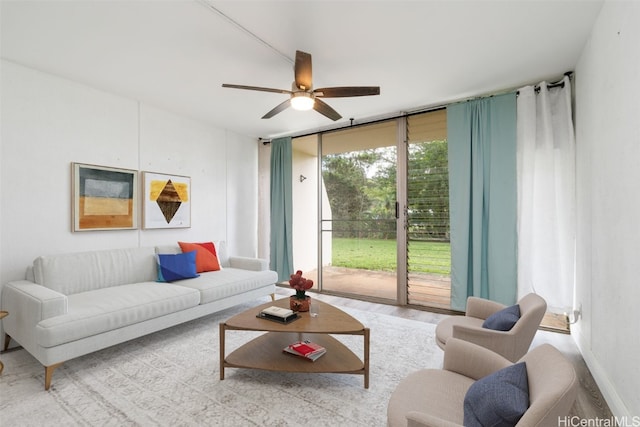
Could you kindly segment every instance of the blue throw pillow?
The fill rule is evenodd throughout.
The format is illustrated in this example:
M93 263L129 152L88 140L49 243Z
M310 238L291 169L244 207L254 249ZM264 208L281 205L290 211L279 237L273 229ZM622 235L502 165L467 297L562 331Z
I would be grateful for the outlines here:
M196 269L196 251L177 254L157 254L158 270L158 282L170 282L183 279L194 278L199 276Z
M482 327L484 328L502 331L508 331L512 329L512 328L520 318L520 309L518 304L508 307L497 312L488 317L483 323Z
M489 426L498 427L515 426L529 406L529 396L528 379L525 362L521 362L495 372L475 382L467 391L464 401L464 427L484 427Z

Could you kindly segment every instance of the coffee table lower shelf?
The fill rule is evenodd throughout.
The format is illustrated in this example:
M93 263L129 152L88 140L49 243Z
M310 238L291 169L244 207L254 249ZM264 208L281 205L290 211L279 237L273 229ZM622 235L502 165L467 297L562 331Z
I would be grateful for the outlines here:
M342 343L331 335L315 333L283 332L268 332L248 342L225 357L224 339L221 340L220 369L220 379L224 380L224 368L245 368L298 373L331 373L358 374L364 376L364 387L369 388L368 344L369 340L369 328L363 330L365 360L363 361ZM314 362L283 352L283 348L292 343L303 339L308 339L325 347L328 351ZM221 339L224 335L226 330L225 325L221 323L220 328Z

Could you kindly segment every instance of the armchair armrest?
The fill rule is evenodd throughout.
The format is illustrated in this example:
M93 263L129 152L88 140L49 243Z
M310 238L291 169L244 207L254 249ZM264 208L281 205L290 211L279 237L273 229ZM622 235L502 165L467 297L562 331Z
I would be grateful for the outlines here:
M447 342L444 356L443 369L457 373L476 380L484 377L500 369L511 366L511 362L498 354L488 349L472 343L451 337Z
M460 325L453 325L452 338L460 339L486 348L512 359L516 350L514 344L516 337L513 329L510 331L500 331L484 328L480 326Z
M257 271L263 271L268 270L268 262L266 259L246 257L240 257L236 256L229 258L229 263L230 267L248 270Z
M416 411L411 411L406 415L407 421L407 427L463 427L457 424L434 416L429 414Z
M482 319L486 319L493 314L500 310L501 310L507 307L500 303L493 301L481 298L475 297L468 297L467 302L466 312L466 316L478 318Z

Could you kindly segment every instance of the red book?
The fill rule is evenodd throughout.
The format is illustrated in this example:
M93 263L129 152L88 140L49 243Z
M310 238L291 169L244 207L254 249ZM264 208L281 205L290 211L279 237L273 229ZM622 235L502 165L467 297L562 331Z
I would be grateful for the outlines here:
M305 357L313 353L323 349L323 348L316 344L303 342L298 342L290 345L289 347Z
M283 350L288 353L302 357L314 361L321 356L326 352L325 348L315 343L308 341L294 343L284 348Z

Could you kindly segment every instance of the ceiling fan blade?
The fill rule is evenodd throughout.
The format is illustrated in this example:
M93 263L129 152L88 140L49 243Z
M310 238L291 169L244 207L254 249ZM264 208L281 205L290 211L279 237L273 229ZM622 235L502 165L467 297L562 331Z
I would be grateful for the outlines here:
M343 117L338 113L331 107L327 104L316 97L313 109L320 113L332 120L335 121Z
M281 103L263 116L262 119L268 119L272 117L281 112L290 106L290 101L288 98L287 100Z
M316 97L330 98L343 97L352 97L361 96L380 95L380 86L357 86L355 87L336 87L320 88L313 91Z
M295 79L295 83L298 89L303 90L308 90L312 88L312 63L311 54L304 52L300 51L296 51L295 65L294 67Z
M227 88L231 88L249 90L267 92L286 94L291 95L292 93L291 91L282 89L267 88L261 87L250 86L230 84L222 84L222 87Z

